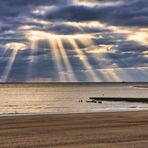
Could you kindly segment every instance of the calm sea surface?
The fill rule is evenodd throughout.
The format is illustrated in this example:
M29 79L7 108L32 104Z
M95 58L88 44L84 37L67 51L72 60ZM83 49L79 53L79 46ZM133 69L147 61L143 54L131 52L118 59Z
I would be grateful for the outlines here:
M94 103L87 103L86 101L90 97L104 96L109 97L131 97L144 98L148 98L148 89L141 87L136 87L132 84L125 85L117 84L116 85L110 84L111 85L85 84L82 85L78 84L33 84L35 85L30 84L8 85L4 85L0 84L0 115L15 114L31 114L54 113L66 113L89 112L93 112L116 111L139 110L148 110L148 104L142 103L115 102L110 102L104 100L102 104ZM80 104L79 100L84 100Z

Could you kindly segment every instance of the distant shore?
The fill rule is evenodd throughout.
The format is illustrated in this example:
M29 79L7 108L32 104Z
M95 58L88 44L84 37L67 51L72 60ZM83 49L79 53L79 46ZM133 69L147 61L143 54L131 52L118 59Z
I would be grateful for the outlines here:
M73 148L77 147L82 148L91 148L89 147L98 148L98 147L105 148L128 148L137 147L147 148L148 144L148 111L140 111L138 112L130 112L108 113L97 113L75 114L48 115L38 115L22 116L0 117L0 148L9 148L7 147L16 148L20 147L27 148L42 148L40 147L49 148Z
M0 82L0 85L4 85L2 86L7 85L27 85L25 86L29 85L36 86L36 85L47 86L54 85L58 86L57 85L61 86L68 85L87 85L85 84L90 85L98 85L102 86L103 84L103 86L107 85L105 86L112 85L132 85L137 87L141 87L145 86L143 87L148 87L148 82Z

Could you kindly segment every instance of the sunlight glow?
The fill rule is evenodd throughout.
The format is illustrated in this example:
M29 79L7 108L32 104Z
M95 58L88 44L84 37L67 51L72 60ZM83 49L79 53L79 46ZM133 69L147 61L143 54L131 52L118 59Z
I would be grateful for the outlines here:
M147 58L148 58L148 51L145 51L144 53L144 57Z
M99 27L104 29L104 28L106 25L105 24L98 21L92 21L90 22L65 22L65 24L73 26L81 29L81 31L84 27L91 28L98 28Z
M113 47L115 46L111 45L99 45L99 46L91 48L90 49L89 51L89 47L87 53L91 53L92 54L97 53L95 54L100 53L113 52L115 52L115 49Z
M147 31L145 31L139 30L139 32L135 32L131 35L129 35L128 39L131 40L133 40L143 45L148 45L148 28Z
M43 15L47 12L56 8L56 6L51 6L53 5L49 6L43 6L37 7L34 11L33 9L32 13L38 15Z
M17 28L20 30L29 30L33 28L33 26L29 25L23 25Z
M135 28L119 27L113 26L109 26L111 27L107 27L112 30L116 33L120 34L124 34L127 39L127 40L131 41L134 41L142 45L148 45L148 28L141 28L143 29L139 28L141 29Z
M32 30L33 31L28 31L26 34L26 38L30 40L30 41L37 40L51 39L56 38L61 38L65 39L72 38L77 39L84 38L82 39L86 38L90 38L93 37L89 34L81 34L67 35L61 35L55 34L51 32L46 32L42 31Z
M36 19L30 18L28 19L34 23L40 24L43 25L48 25L50 23L48 21L44 20Z
M11 42L12 43L7 43L5 46L6 49L19 50L23 50L27 48L28 47L24 44L23 43Z
M94 6L102 7L111 6L120 5L124 3L123 1L115 1L111 2L103 1L102 2L100 1L101 2L97 1L98 2L87 0L82 0L77 4L82 5L89 6L90 7L91 6L96 7Z

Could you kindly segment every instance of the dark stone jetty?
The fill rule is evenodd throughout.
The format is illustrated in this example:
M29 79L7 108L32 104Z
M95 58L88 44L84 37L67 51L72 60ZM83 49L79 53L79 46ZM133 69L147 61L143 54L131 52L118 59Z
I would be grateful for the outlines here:
M131 102L135 102L148 103L148 98L134 98L128 97L130 98L126 97L128 98L124 97L92 97L88 98L91 100L102 101L122 101Z

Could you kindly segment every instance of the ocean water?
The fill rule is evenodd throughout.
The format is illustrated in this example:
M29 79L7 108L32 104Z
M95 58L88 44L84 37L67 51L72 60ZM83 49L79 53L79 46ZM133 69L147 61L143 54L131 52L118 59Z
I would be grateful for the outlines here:
M123 84L108 84L110 85L100 84L32 84L6 85L0 84L0 115L23 114L37 114L52 113L59 114L64 113L95 112L99 112L122 111L127 111L144 110L148 110L148 104L144 103L139 103L119 102L107 101L103 101L102 104L96 103L89 103L85 102L91 97L97 97L101 96L110 97L129 97L144 98L148 98L148 91L147 87L135 87L135 84L121 85ZM83 102L78 101L83 99Z

